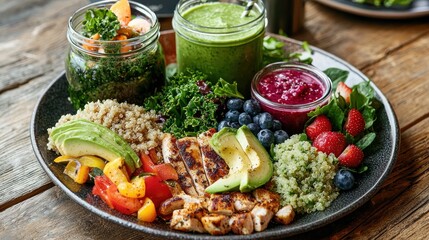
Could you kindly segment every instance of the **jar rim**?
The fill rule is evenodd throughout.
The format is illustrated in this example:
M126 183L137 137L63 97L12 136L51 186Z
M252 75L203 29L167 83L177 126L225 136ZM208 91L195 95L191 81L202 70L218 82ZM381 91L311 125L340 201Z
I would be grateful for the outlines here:
M102 44L122 44L122 46L134 46L148 41L150 42L158 40L160 33L159 34L160 26L156 14L152 10L146 6L138 2L130 1L129 2L131 9L136 11L149 20L151 24L149 31L144 34L138 36L123 40L95 40L85 36L75 28L82 22L77 18L84 16L87 10L93 8L103 8L107 6L116 2L116 0L105 0L103 1L95 2L87 5L75 11L68 21L68 32L67 37L70 43L76 46L82 46L82 44L89 45L99 46ZM83 48L84 51L91 52L92 54L96 53ZM97 53L98 54L105 54L103 53ZM75 21L79 21L76 24Z
M291 62L287 63L283 62L277 62L268 65L255 74L251 84L251 93L254 98L260 102L272 108L281 109L285 109L304 110L315 107L322 104L329 99L332 93L332 81L324 72L317 68L312 65L302 63L298 62ZM264 76L269 73L281 70L283 69L291 69L300 70L315 76L324 87L324 92L322 96L316 100L312 102L300 104L287 104L275 102L270 100L266 98L260 94L257 85L262 78Z

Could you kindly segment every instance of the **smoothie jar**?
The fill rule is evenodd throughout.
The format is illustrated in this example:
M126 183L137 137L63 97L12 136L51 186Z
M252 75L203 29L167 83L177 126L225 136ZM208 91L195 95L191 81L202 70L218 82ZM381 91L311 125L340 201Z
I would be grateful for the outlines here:
M144 25L147 29L139 34L129 34L129 38L114 40L98 40L84 36L83 31L83 24L87 10L102 9L108 9L117 1L103 1L88 5L76 11L69 19L67 33L69 44L65 60L65 65L69 98L75 109L81 108L88 102L106 99L115 99L121 102L125 101L136 104L142 104L144 99L152 94L155 90L163 85L165 81L165 61L161 46L158 41L160 34L160 25L154 12L142 4L130 1L131 15L144 22L148 25ZM126 28L122 28L116 32L123 31L127 35Z
M251 93L253 98L259 102L262 110L268 112L275 118L281 122L285 130L290 134L302 132L305 124L308 119L308 113L314 110L319 106L326 105L329 101L332 91L332 83L329 77L319 69L311 65L299 63L275 63L268 65L257 73L252 81Z
M265 32L266 20L264 3L260 0L256 1L248 15L242 16L248 1L240 0L180 0L175 10L173 20L173 27L176 33L176 53L177 57L178 71L182 72L189 68L189 69L201 71L207 75L209 81L216 82L221 78L231 83L237 82L239 91L244 95L250 96L250 84L254 74L262 68L263 40Z

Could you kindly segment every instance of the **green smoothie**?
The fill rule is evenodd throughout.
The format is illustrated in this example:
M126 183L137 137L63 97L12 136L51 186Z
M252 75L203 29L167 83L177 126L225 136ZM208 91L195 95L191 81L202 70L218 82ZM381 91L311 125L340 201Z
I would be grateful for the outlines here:
M215 82L221 77L229 82L237 82L239 91L246 96L250 96L250 83L255 73L259 71L262 66L262 59L263 39L265 31L265 18L264 11L257 7L253 8L247 17L241 17L245 7L237 4L222 2L212 2L195 5L186 9L177 16L177 11L173 21L173 25L176 31L176 51L178 67L178 71L184 71L188 68L198 70L208 75L210 81Z

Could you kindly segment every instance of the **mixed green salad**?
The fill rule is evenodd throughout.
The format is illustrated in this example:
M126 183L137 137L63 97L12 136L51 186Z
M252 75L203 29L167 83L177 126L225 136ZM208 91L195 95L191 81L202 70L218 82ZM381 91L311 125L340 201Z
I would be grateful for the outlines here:
M377 6L391 7L396 6L408 6L414 1L412 0L352 0L353 2L365 4L369 4Z

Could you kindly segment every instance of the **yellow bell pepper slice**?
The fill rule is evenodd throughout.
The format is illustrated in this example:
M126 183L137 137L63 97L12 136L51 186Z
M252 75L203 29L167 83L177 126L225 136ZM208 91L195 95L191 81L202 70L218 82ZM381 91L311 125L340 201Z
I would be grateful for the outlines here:
M156 219L157 215L155 206L153 202L150 198L146 197L144 200L144 204L143 205L138 211L138 219L141 221L148 222L152 222Z
M60 156L54 159L54 162L57 163L69 162L74 160L78 160L78 158L69 156L67 155L63 155L65 156Z
M118 158L114 160L107 163L104 168L103 171L106 176L117 186L121 183L125 182L129 182L129 178L127 173L123 170L124 163L124 159L122 158Z
M131 182L123 182L117 185L118 190L120 194L126 197L135 198L141 198L145 196L145 182L143 177L136 177L131 180Z
M73 179L76 183L81 184L85 183L88 180L89 176L89 167L81 164L78 160L71 160L73 161L69 161L64 170L64 173Z
M106 164L104 160L98 157L94 156L83 156L78 159L78 161L82 164L89 167L94 168L98 168L102 170L103 170Z

